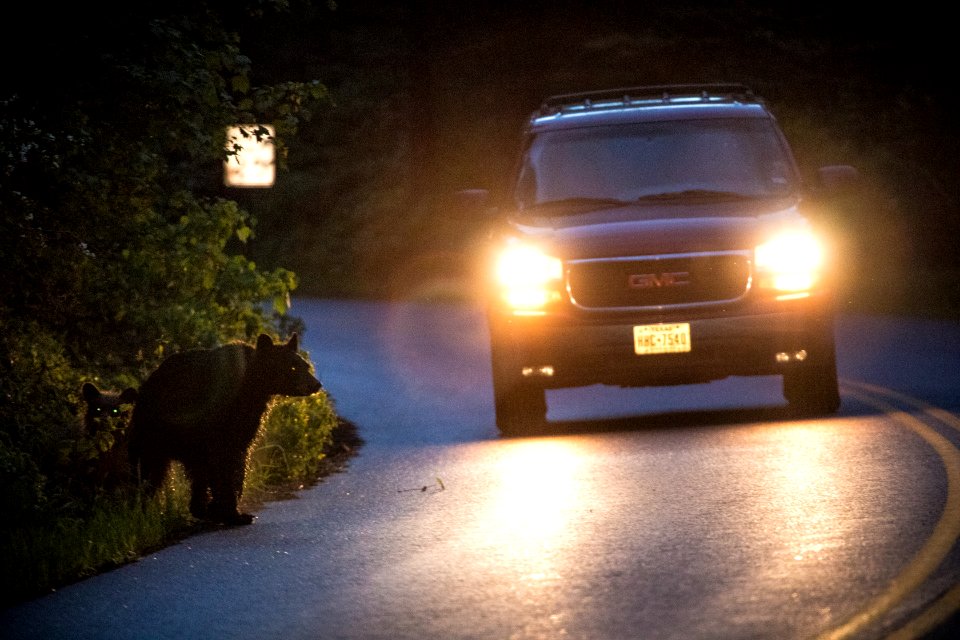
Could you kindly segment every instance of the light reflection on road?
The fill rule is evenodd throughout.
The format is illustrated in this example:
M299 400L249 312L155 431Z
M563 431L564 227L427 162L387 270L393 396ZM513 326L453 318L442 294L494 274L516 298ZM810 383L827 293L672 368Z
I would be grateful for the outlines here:
M586 461L585 454L569 441L545 440L532 440L507 443L493 468L497 484L480 516L480 528L488 534L487 543L501 551L510 565L525 565L524 578L541 580L549 571L548 564L560 538L566 539L576 527L573 522L584 498L579 476Z
M842 487L854 485L849 478L841 477L854 470L836 463L834 443L829 431L815 426L798 425L792 428L778 430L776 442L772 444L766 465L771 473L766 485L767 501L771 508L769 532L779 532L789 557L798 562L818 558L830 548L839 545L847 534L844 524L848 522L847 516L857 503L838 495Z
M751 487L743 514L743 541L753 558L742 582L745 598L761 589L788 608L804 628L822 629L836 623L838 615L846 615L854 606L849 602L838 608L836 599L819 588L825 577L845 566L847 575L855 575L858 570L856 558L861 551L859 541L868 538L869 532L858 529L882 516L886 505L883 499L889 487L865 485L860 469L844 463L844 457L855 458L852 452L845 451L852 443L836 425L811 422L789 424L761 430L751 436L765 453L737 470L738 482Z
M476 449L484 456L476 459L489 483L476 497L471 525L457 537L458 559L498 591L504 605L525 613L517 637L552 637L573 632L604 607L596 600L614 597L628 578L641 580L635 595L639 611L645 598L681 597L672 584L684 585L698 593L696 608L707 632L710 620L726 620L745 629L762 627L756 602L775 603L791 628L821 632L855 614L863 599L838 599L831 576L841 575L852 584L883 583L896 575L900 564L871 560L884 553L870 544L875 535L894 536L895 521L888 515L903 510L899 481L885 474L899 453L874 446L850 420L814 421L704 429L697 438L690 429L654 431L643 434L592 435L505 440ZM657 563L681 544L692 550L687 563L666 574ZM651 446L624 458L624 443L639 438ZM681 609L660 611L660 617L690 626ZM864 456L878 459L876 466L865 470L846 461ZM676 441L670 448L654 441Z
M474 526L461 541L468 547L468 556L483 566L483 573L507 589L504 594L513 604L529 612L534 611L511 637L560 637L569 623L570 611L561 594L578 572L587 529L582 526L584 513L590 509L591 484L584 476L590 473L591 460L596 455L582 441L566 439L531 439L502 442L492 453L489 470L494 484L478 506Z

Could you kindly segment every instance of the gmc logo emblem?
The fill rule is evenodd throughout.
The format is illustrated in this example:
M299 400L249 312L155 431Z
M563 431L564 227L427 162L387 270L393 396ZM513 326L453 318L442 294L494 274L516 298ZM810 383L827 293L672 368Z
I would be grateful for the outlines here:
M689 272L681 271L677 272L666 272L658 274L632 274L628 276L628 287L635 289L644 289L685 286L690 284L689 277Z

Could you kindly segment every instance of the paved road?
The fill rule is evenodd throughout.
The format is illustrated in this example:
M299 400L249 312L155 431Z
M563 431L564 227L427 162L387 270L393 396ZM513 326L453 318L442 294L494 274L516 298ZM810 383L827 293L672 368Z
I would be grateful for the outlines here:
M843 317L839 331L843 408L828 420L789 420L776 378L736 379L684 388L633 390L595 388L549 393L551 436L504 440L497 437L492 413L483 316L471 307L298 300L295 309L309 327L304 340L340 413L357 424L366 444L347 469L292 500L267 505L253 526L206 533L124 567L0 614L0 633L9 638L386 638L591 638L830 638L915 637L960 607L960 325L892 318Z

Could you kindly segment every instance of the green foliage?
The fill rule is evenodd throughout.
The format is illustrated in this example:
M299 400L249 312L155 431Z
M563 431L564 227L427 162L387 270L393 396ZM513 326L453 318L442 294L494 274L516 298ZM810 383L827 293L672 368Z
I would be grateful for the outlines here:
M159 515L149 516L92 485L93 472L113 450L122 425L92 437L82 429L80 387L85 380L104 388L136 387L172 351L253 339L262 331L276 336L298 323L286 315L297 277L285 267L264 269L251 260L249 245L256 237L256 220L221 183L222 165L235 150L225 148L227 126L252 123L273 125L282 169L288 156L286 142L328 97L320 81L280 81L266 86L253 81L251 60L241 49L240 31L256 34L256 21L290 6L286 1L164 3L148 1L111 9L108 21L97 6L66 7L50 16L25 16L22 29L2 43L20 53L44 49L25 73L11 72L0 89L0 382L0 505L5 513L0 532L0 560L5 567L27 561L15 580L35 572L36 584L53 584L123 559L165 539L187 511L158 501ZM310 411L326 416L330 409L319 401L300 411L296 428L314 427ZM284 447L295 457L296 438L288 434Z
M3 216L0 262L9 276L0 285L0 295L13 302L4 314L32 318L56 332L73 355L99 369L149 369L170 350L252 337L272 325L260 302L267 301L282 314L296 281L292 273L282 268L264 271L243 256L244 244L254 236L255 220L235 202L218 194L220 165L228 155L223 135L228 125L248 121L274 124L282 151L284 136L294 135L297 125L326 94L319 82L286 82L267 87L250 86L250 60L240 53L236 40L201 3L192 13L168 15L162 13L127 16L128 39L93 43L86 83L68 84L65 94L54 96L28 86L13 87L1 103L5 108L0 126L0 168L7 188L0 195Z
M80 377L69 362L61 345L56 338L34 321L4 323L0 337L0 438L0 485L5 488L0 494L0 506L8 516L5 520L35 520L47 510L58 508L65 501L63 484L58 482L62 452L77 433L78 426L70 405L79 395Z
M281 398L274 401L265 419L257 439L251 449L246 486L255 491L270 486L297 484L310 480L314 477L332 442L332 432L338 421L331 403L323 393L305 398Z

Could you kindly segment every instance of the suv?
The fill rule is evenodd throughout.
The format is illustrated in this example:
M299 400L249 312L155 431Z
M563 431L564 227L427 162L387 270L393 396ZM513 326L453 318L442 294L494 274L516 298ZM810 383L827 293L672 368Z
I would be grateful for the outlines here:
M546 417L545 389L596 384L639 386L701 383L734 375L783 375L783 392L789 406L809 415L833 413L839 408L828 251L804 211L807 198L789 146L764 101L744 86L712 84L640 87L550 97L530 118L523 133L522 150L499 229L494 234L494 264L488 308L496 421L503 435L520 434L544 424ZM857 176L850 166L821 167L819 175L824 186L847 184Z

